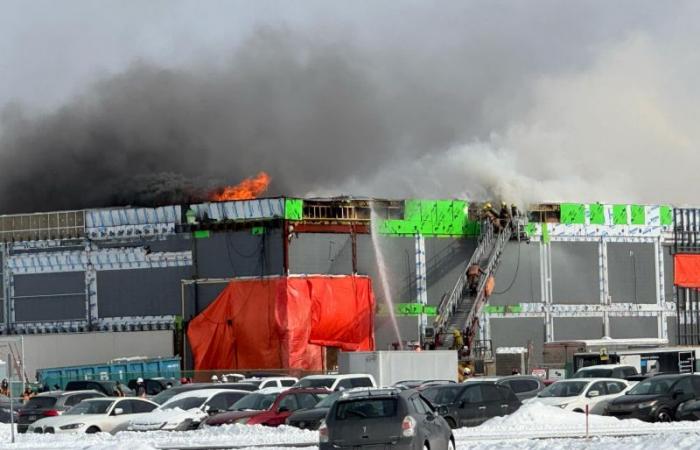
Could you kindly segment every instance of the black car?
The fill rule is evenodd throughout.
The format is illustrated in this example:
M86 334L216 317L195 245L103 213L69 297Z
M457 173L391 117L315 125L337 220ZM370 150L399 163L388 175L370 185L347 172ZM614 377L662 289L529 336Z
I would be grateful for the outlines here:
M366 390L347 392L340 396L331 407L325 421L319 429L320 450L328 450L340 448L356 448L369 446L379 448L406 449L416 450L425 448L454 450L455 446L453 435L448 424L418 392L411 390L401 391L395 388L381 389L372 388Z
M47 417L57 416L66 410L86 399L101 397L105 397L104 393L91 390L85 391L54 391L42 393L30 398L27 403L23 405L19 411L17 429L19 433L25 433L30 425L37 420Z
M148 378L143 380L145 385L146 395L151 396L156 395L165 390L177 385L176 380L172 379L160 378ZM130 390L136 392L138 387L137 379L131 379L127 384Z
M74 381L69 381L66 385L65 391L92 390L100 392L108 396L114 396L117 391L117 381L107 380L76 380ZM120 384L121 390L125 396L133 396L134 394L128 387L123 384Z
M192 383L175 386L165 390L149 399L161 405L176 395L185 392L204 389L219 389L242 390L251 392L258 390L255 385L247 383Z
M437 386L426 389L422 393L432 404L446 407L444 417L450 427L454 428L479 425L492 417L508 415L520 408L521 402L509 387L488 382L470 382L461 384Z
M628 418L634 418L651 422L669 422L680 417L679 410L683 411L683 404L700 399L700 375L689 374L665 375L652 377L640 382L623 395L611 400L604 413L621 419Z
M336 391L323 399L312 408L298 410L292 413L286 420L286 424L292 426L303 429L313 430L317 430L333 404L343 393L343 391Z

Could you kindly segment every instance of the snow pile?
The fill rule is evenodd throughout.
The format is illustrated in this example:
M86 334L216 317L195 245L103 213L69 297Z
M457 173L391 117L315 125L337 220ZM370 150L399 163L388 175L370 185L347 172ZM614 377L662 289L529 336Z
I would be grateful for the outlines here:
M488 441L461 443L457 440L457 450L501 450L506 449L523 450L653 450L671 448L675 450L693 450L700 447L700 433L665 433L660 435L630 436L622 438L606 437L595 437L588 439L542 439L532 440Z
M499 347L495 350L497 354L523 354L528 352L527 348L521 347Z
M490 419L480 426L472 428L462 428L454 431L457 440L506 439L540 438L553 437L579 437L585 435L586 419L585 415L538 403L527 403L511 415ZM600 435L647 434L680 431L700 433L700 422L649 423L634 419L619 420L613 417L594 415L589 415L589 435Z
M284 426L273 428L256 425L247 425L235 424L183 432L150 431L146 432L120 432L113 436L106 433L88 435L60 434L54 435L32 434L17 434L14 446L10 444L10 430L9 425L0 426L0 449L10 448L14 449L91 450L154 450L163 446L187 447L228 446L258 446L263 445L272 447L276 445L295 444L314 446L318 444L318 433L314 431L302 430L296 428Z

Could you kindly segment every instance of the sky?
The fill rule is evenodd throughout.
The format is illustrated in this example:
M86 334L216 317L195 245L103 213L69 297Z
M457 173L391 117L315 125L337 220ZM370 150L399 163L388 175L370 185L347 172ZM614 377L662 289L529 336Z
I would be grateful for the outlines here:
M700 6L695 2L621 1L313 1L66 1L4 0L0 17L0 169L0 213L132 204L158 204L199 200L221 185L235 183L264 169L273 177L269 195L455 198L517 202L586 201L694 204L698 188L694 169L700 162L698 126L700 55L698 49Z

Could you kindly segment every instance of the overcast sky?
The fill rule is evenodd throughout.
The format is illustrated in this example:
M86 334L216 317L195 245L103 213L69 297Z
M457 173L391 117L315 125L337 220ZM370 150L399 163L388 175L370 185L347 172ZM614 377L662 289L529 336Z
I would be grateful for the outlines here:
M273 177L272 193L292 195L351 195L492 198L532 201L588 200L693 203L698 189L694 168L700 161L697 149L700 61L697 48L699 11L697 2L619 1L302 1L4 1L0 13L0 165L15 169L0 175L0 212L171 201L267 170Z

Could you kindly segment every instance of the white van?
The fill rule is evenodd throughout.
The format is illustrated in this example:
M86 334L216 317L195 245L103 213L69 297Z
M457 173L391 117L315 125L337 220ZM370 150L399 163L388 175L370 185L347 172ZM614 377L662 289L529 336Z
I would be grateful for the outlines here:
M368 374L347 374L343 375L310 375L299 380L293 387L315 387L326 388L333 391L343 390L355 388L370 387L376 387L376 383L372 375Z

